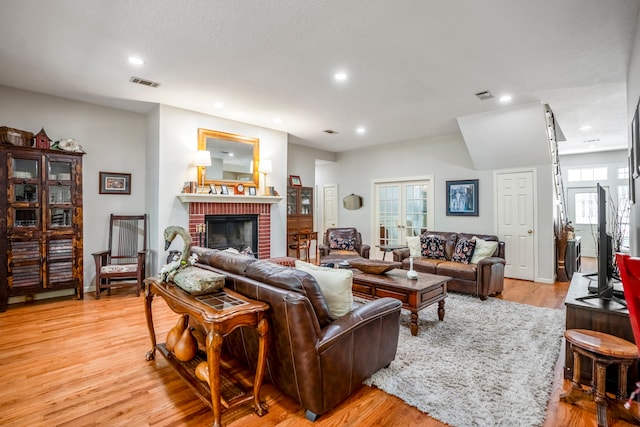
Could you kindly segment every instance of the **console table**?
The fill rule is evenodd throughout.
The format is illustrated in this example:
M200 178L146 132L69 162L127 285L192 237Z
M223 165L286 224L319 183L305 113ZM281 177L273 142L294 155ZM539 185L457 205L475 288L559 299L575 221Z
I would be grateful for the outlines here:
M268 341L268 323L264 315L269 308L269 304L249 299L236 292L225 288L220 292L198 296L193 296L171 283L161 282L158 277L145 278L145 312L152 348L146 355L146 360L154 360L156 349L165 357L169 364L196 393L200 398L212 408L214 417L213 427L220 427L222 407L229 408L253 400L256 414L262 417L267 411L267 404L259 400L259 393L265 370ZM206 334L206 359L209 369L209 386L195 376L195 367L199 362L204 361L203 354L198 354L195 359L189 362L182 362L166 349L163 343L157 345L152 316L152 303L155 295L161 296L174 313L188 316L194 322L203 328ZM228 402L221 394L221 385L224 381L220 367L221 349L224 337L239 327L251 327L256 329L259 335L259 351L252 391L241 391L232 395Z
M575 299L588 295L588 288L590 281L580 273L574 272L565 301L566 313L566 329L586 329L605 333L622 338L631 342L635 343L627 309L617 303L598 299L592 299L581 301ZM564 378L572 379L573 365L573 355L568 346L566 347ZM588 360L583 360L581 371L582 378L589 380L592 376L592 363ZM637 376L637 363L634 363L629 371L628 391L633 389ZM610 390L616 390L617 372L612 371L606 387Z

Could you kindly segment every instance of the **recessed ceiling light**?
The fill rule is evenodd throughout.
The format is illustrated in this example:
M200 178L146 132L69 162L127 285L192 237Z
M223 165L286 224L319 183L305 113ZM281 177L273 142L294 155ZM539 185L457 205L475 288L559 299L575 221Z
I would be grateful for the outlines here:
M275 122L273 123L280 124L282 123L282 119L279 117L275 117L273 121Z
M347 78L347 74L343 72L339 72L334 75L335 80L340 81L345 81Z
M142 58L134 57L129 57L128 60L128 62L134 65L142 65L144 64L144 60L140 59Z
M214 105L214 108L220 109L224 107L224 104L221 102L214 102L213 107Z
M512 100L512 96L508 95L502 95L499 100L504 103Z
M588 125L584 125L579 128L579 130L580 130L584 131L592 129L592 126Z
M367 130L363 127L359 127L355 129L358 134L364 134L366 131Z

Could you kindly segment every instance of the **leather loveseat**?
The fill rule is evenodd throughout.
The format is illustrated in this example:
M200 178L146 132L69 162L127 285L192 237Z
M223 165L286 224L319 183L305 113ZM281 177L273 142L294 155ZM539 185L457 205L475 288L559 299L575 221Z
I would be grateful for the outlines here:
M370 254L370 245L362 243L361 233L355 228L351 227L346 227L342 228L329 228L324 232L323 243L318 246L320 259L320 263L334 263L360 257L369 258Z
M488 235L448 232L423 231L420 237L420 241L427 236L433 236L444 241L444 258L431 258L424 256L418 256L413 258L414 271L422 272L448 276L452 278L447 284L447 290L476 295L482 300L486 300L489 295L500 294L504 288L505 244L494 235ZM490 242L497 242L496 250L487 257L480 260L476 263L465 263L452 260L456 246L460 240L470 240L475 237ZM410 261L410 249L393 250L393 260L401 262L404 269L409 269Z
M315 278L308 273L265 260L194 246L190 251L199 255L198 266L226 275L225 286L253 299L268 303L271 307L267 313L269 321L269 348L265 378L286 394L300 403L306 410L306 417L313 421L320 415L332 409L360 387L363 381L376 371L389 365L396 355L399 331L400 301L384 298L361 304L355 302L351 311L338 319L331 319L323 295ZM225 348L254 371L258 353L258 338L255 330L248 328L238 328L224 339Z

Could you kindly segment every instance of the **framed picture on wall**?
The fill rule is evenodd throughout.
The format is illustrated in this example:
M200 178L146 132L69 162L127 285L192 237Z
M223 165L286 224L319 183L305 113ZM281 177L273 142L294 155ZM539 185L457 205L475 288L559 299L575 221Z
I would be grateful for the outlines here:
M114 194L131 195L131 174L127 173L99 172L99 181L100 185L99 190L99 194Z
M446 181L446 208L447 210L446 215L451 216L479 216L478 205L478 186L479 180L474 180Z

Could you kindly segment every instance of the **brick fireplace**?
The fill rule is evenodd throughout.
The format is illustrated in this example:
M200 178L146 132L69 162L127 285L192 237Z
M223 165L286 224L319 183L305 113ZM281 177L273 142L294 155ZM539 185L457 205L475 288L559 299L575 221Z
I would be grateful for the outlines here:
M197 202L191 201L189 204L189 231L195 244L198 244L201 236L199 235L200 231L206 235L206 230L200 227L206 223L205 217L211 215L220 215L224 216L235 215L257 215L258 232L257 253L258 258L263 259L270 258L271 213L271 204L267 203L210 202Z

